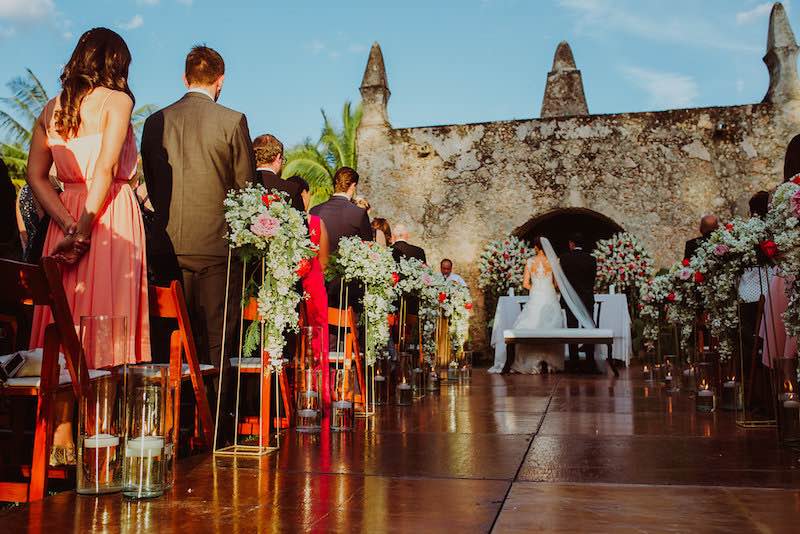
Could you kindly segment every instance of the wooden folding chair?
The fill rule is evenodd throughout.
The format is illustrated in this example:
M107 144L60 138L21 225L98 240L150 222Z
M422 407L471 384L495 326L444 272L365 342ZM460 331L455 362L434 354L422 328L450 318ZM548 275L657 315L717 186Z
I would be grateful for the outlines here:
M193 387L196 404L195 412L196 416L195 438L198 425L202 432L202 441L206 449L212 450L214 432L213 421L205 388L203 376L218 375L218 370L210 365L200 365L198 358L197 351L189 318L188 310L180 282L172 281L169 287L150 286L149 295L150 313L151 317L169 318L177 320L177 327L170 335L170 380L175 390L174 403L176 446L180 428L180 393L183 380L190 379ZM184 357L188 368L184 370Z
M348 360L355 361L357 381L359 388L354 397L356 403L364 404L365 400L365 378L362 360L363 356L360 348L354 310L350 307L343 309L328 307L328 316L329 332L336 332L336 343L340 345L343 340L343 347L336 346L335 350L329 352L329 360L332 364L343 363Z
M49 452L51 446L53 426L53 395L59 387L72 388L76 399L80 399L87 390L89 383L89 374L62 283L61 274L54 259L45 256L38 266L0 259L0 281L4 289L0 293L0 310L15 310L22 302L29 301L34 305L50 306L54 322L46 327L43 351L42 370L39 379L10 379L7 385L0 389L0 396L12 398L36 398L37 402L33 449L28 482L0 481L0 501L26 502L39 500L44 497L47 487ZM59 385L59 348L63 352L71 384ZM58 473L63 476L63 469L57 469Z

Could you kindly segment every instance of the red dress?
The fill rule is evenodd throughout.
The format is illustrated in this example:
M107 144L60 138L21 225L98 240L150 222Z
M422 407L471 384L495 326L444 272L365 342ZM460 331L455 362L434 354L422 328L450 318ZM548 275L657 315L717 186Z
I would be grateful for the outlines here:
M320 351L322 355L322 392L324 405L327 406L330 401L329 356L328 301L323 272L318 256L311 259L311 268L302 281L304 292L310 296L306 301L306 306L308 325L321 327L322 335L318 338L314 337L313 346L315 352ZM314 244L319 245L321 234L321 218L314 215L309 215L309 223L310 239Z

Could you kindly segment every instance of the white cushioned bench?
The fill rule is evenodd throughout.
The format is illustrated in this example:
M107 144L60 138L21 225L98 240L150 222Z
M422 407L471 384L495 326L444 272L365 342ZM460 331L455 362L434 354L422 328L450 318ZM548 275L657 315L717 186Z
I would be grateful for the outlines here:
M615 377L619 375L614 363L612 354L614 337L613 330L596 328L591 329L573 328L558 328L554 329L508 329L503 332L507 349L507 368L512 362L516 344L526 344L530 345L543 344L577 344L606 345L608 350L607 357L607 362Z

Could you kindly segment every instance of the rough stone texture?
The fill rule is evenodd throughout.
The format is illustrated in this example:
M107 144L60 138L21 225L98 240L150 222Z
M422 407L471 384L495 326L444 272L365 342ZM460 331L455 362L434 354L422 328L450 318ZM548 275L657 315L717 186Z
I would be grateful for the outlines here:
M586 102L581 73L577 68L571 48L567 42L563 41L558 45L555 55L552 70L548 74L541 112L541 118L577 116L588 115L588 107Z
M800 128L795 110L799 103L792 92L778 91L762 104L623 114L549 118L462 125L392 129L382 109L358 133L358 168L362 178L361 190L370 200L377 213L394 223L405 222L416 236L411 240L425 247L431 263L448 256L454 260L455 270L469 281L476 305L472 336L479 344L484 341L485 313L481 293L476 286L478 257L486 242L509 234L531 219L553 210L572 207L587 208L610 218L642 239L661 267L679 259L686 239L693 236L699 217L710 210L725 218L739 212L753 192L780 184L785 145ZM788 23L774 12L771 20L770 43L779 42L786 51ZM785 66L770 75L783 77L784 86L797 77L795 66ZM383 72L384 87L365 96L388 94ZM767 58L776 54L774 47L767 52Z

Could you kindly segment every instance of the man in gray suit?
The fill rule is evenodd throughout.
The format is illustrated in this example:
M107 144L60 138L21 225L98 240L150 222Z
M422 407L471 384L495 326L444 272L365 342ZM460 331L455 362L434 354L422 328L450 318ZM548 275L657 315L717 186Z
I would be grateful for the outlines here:
M166 230L158 234L171 240L183 278L183 282L201 361L218 365L221 352L228 246L224 238L227 229L224 217L223 202L229 189L244 187L255 179L254 154L246 119L243 114L217 104L224 80L224 61L218 52L205 46L195 46L186 57L184 80L188 91L180 100L150 116L145 123L141 145L143 168L149 195L154 208L154 224ZM227 339L231 340L238 320L229 314ZM242 281L233 276L230 292L233 296L241 293L236 287ZM242 273L240 268L232 268L233 275Z

